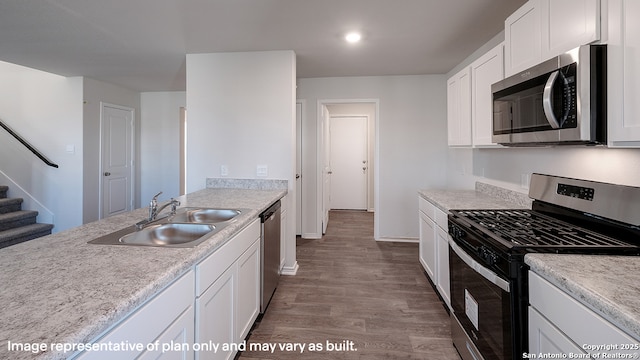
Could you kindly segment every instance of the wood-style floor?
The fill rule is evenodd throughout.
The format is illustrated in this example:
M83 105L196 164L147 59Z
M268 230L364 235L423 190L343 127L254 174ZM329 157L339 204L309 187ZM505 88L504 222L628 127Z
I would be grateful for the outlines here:
M239 359L383 359L460 359L452 344L448 314L427 280L418 260L418 243L376 242L373 238L373 213L353 211L331 211L326 235L321 239L312 240L298 239L297 258L300 267L296 276L282 276L277 290L264 316L251 333L247 346L267 344L305 344L304 352L277 349L272 353L268 351L246 351L240 354ZM320 344L324 351L309 351L310 344Z

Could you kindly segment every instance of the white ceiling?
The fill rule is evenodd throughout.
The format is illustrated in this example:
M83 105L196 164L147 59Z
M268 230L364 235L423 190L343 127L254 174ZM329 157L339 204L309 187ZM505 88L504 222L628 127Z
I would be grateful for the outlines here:
M297 78L344 76L444 74L503 29L505 18L526 1L520 0L0 0L0 60L67 76L85 76L140 91L185 90L185 54L192 53L281 50L294 50L297 55ZM363 33L363 41L355 46L346 44L342 38L345 32L356 29Z

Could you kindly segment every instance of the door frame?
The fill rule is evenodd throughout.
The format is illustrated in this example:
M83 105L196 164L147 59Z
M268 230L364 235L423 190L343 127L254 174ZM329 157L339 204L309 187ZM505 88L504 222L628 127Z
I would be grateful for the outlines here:
M130 107L103 102L101 100L100 105L99 143L99 197L98 202L99 210L98 215L99 219L103 219L104 214L103 211L104 199L103 182L104 184L103 167L103 152L104 148L103 139L104 107L110 107L130 112L131 116L131 149L130 147L131 155L130 178L131 179L130 184L131 197L130 202L131 210L134 210L134 200L136 196L135 191L135 184L136 180L135 175L135 168L136 164L135 159L136 152L135 154L136 145L135 140L136 118L135 109Z
M317 136L316 143L317 179L316 183L317 223L317 228L323 232L325 223L323 223L324 217L323 195L324 155L324 142L325 140L323 135L324 117L323 109L328 105L369 103L374 105L375 111L375 118L373 124L368 130L373 133L373 144L369 144L373 149L373 159L369 160L369 168L373 167L373 208L367 211L374 211L374 239L379 239L379 180L380 176L379 171L379 132L380 116L379 99L354 99L342 98L340 99L318 99L316 108L317 112L316 116L317 120L316 124L317 128L316 132Z

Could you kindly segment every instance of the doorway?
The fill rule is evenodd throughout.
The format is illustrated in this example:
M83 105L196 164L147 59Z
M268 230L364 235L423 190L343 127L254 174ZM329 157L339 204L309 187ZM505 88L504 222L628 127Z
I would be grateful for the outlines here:
M362 99L346 99L344 100L318 100L318 107L318 154L320 154L318 168L318 198L319 210L322 233L325 234L329 218L329 210L343 208L364 210L374 213L374 234L377 234L377 216L376 211L377 195L377 180L378 176L376 164L378 155L376 141L376 131L378 120L378 100ZM341 166L340 162L349 163L350 175L340 176L334 171L339 169L334 166ZM364 148L363 152L353 150ZM359 205L352 205L359 201Z
M329 124L330 150L330 156L329 163L331 183L330 190L330 209L349 210L367 210L367 191L368 150L368 116L330 116Z
M133 108L104 103L101 103L101 110L100 127L101 131L100 144L100 212L99 217L104 218L133 210L133 197L134 177L133 166L135 115Z

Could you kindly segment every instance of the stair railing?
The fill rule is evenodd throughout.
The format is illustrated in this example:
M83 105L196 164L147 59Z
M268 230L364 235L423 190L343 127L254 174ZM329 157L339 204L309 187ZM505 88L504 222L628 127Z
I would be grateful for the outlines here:
M58 168L59 166L51 161L39 151L36 149L25 140L8 126L0 120L0 127L4 128L5 130L29 150L46 164L51 167Z

